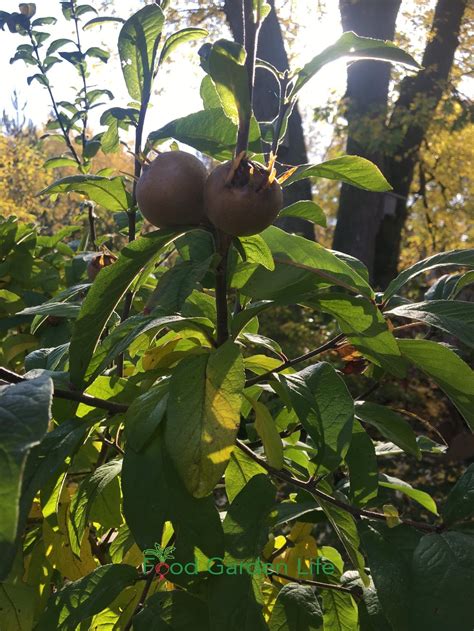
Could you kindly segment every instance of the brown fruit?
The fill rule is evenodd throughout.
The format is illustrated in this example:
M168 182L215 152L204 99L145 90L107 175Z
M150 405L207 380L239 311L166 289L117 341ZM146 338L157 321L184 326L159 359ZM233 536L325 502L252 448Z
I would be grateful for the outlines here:
M87 268L87 274L90 281L93 282L101 270L101 269L114 263L117 259L117 257L111 253L101 253L94 256L89 262Z
M259 233L273 223L282 207L283 203L283 195L279 183L271 178L271 173L262 165L250 161L245 157L218 166L210 175L207 180L204 192L204 200L207 216L215 227L232 236L248 236Z
M160 154L149 166L145 167L137 184L136 195L139 208L145 218L153 225L160 228L187 225L197 225L205 221L205 216L203 208L203 190L207 175L205 167L196 157L189 153L181 151L171 151Z

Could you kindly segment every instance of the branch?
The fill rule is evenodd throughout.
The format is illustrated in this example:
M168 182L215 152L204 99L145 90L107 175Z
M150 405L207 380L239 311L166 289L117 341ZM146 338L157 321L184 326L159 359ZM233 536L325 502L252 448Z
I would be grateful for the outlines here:
M48 80L45 69L41 61L37 44L32 31L31 26L28 26L28 32L37 62L40 71L46 80L45 84L48 91L55 116L57 121L60 126L66 144L78 166L81 166L81 161L72 143L67 130L65 129L64 124L60 115L56 101Z
M218 230L216 232L216 250L221 257L216 270L216 276L215 295L217 318L217 346L221 346L229 339L228 318L227 289L227 266L229 249L233 238Z
M239 126L236 150L236 156L247 151L249 138L251 116L253 111L253 100L256 56L258 41L258 37L261 25L261 20L259 15L256 22L254 20L254 11L253 0L242 0L243 4L243 17L244 43L246 51L246 58L245 65L247 70L249 95L249 113L245 120L239 122Z
M81 45L79 25L79 19L76 13L76 0L71 3L71 10L73 19L75 23L76 38L78 51L81 57L81 61L79 65L79 72L82 79L84 95L84 116L82 119L83 124L82 135L82 157L84 161L84 153L86 148L87 138L86 136L88 120L88 114L90 107L90 103L87 94L87 88L86 75L84 65L85 61Z
M313 586L322 589L326 589L340 591L348 593L352 595L356 595L360 592L360 588L357 586L351 589L338 584L334 584L321 582L308 579L297 578L286 575L279 572L274 572L272 571L269 575L270 577L275 576L286 579L292 582L300 584Z
M97 242L96 244L97 236L96 231L95 220L97 219L97 215L95 213L94 206L93 202L89 201L85 205L88 211L89 231L89 236L91 245L93 250L97 251Z
M316 349L293 359L289 359L276 368L260 375L251 378L246 381L246 387L250 386L270 378L274 373L278 373L299 363L301 363L333 348L346 336L344 334L340 334L330 340Z
M134 168L134 177L132 193L132 207L127 211L128 225L129 229L128 234L128 239L131 243L136 237L136 187L142 171L142 165L140 159L142 151L142 145L144 125L151 94L151 85L144 95L142 101L135 135ZM128 290L125 297L121 320L122 323L129 317L133 300L133 290ZM118 357L116 371L118 376L123 376L124 355L122 354Z
M236 442L237 447L271 474L278 478L295 486L304 489L318 499L338 507L357 518L366 517L369 519L386 522L386 516L382 513L359 508L332 496L318 489L313 487L314 482L312 479L308 482L296 478L286 471L276 469L270 465L263 459L256 454L246 445L242 441L238 440ZM418 522L400 517L400 521L405 524L428 532L437 532L442 530L442 526L422 522Z
M85 404L91 407L94 407L106 410L112 414L123 413L127 411L129 406L125 404L122 404L94 397L84 393L54 388L54 396L63 399ZM28 379L0 366L0 378L9 383L12 384L28 381Z
M153 569L146 577L146 581L140 599L133 612L128 622L124 628L124 631L131 631L133 624L133 619L137 613L139 613L143 607L146 599L150 590L153 579L155 575Z
M276 477L297 487L302 488L321 500L337 506L356 517L364 517L385 522L387 518L384 514L359 508L329 495L316 488L312 488L314 481L307 482L294 477L287 471L274 468L256 454L242 441L236 440L236 446L268 472ZM74 392L54 388L54 396L60 398L74 401L98 408L104 409L114 414L126 412L130 406L93 397L83 393ZM400 518L401 523L429 532L438 532L443 529L443 525L437 525ZM7 369L0 367L0 378L11 384L29 381L23 377Z

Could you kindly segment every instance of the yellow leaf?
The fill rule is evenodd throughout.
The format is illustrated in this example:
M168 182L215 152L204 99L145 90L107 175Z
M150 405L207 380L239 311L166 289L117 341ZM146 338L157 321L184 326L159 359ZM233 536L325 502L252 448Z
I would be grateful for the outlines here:
M255 412L255 428L262 442L267 460L270 465L277 469L282 469L284 464L283 443L276 427L275 422L268 409L265 405L249 397L246 397L251 404Z

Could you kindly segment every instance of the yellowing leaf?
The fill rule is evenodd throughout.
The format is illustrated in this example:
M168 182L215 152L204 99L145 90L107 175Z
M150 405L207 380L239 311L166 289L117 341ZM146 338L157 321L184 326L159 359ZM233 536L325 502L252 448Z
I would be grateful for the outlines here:
M161 360L174 350L181 338L177 338L168 342L163 345L155 347L147 351L144 356L142 362L143 367L145 371L151 370L159 366Z
M389 528L397 527L401 522L398 511L396 507L390 504L384 504L383 507L383 512L386 518L387 524Z
M46 519L43 522L43 537L45 550L47 559L53 568L57 569L64 577L72 581L77 580L88 574L95 569L97 565L92 555L91 547L87 536L84 537L82 543L80 551L80 558L77 558L72 551L68 536L67 523L69 506L67 489L63 489L57 517L58 523L58 528L54 530Z
M171 377L168 406L168 415L165 433L167 448L188 490L196 497L203 497L209 494L220 479L224 472L232 452L240 420L240 413L245 377L242 358L238 345L228 342L219 348L208 353L182 360Z
M266 406L263 404L249 397L247 397L255 412L255 427L258 434L262 441L266 457L269 464L276 469L282 469L284 464L283 443L276 427L275 422Z

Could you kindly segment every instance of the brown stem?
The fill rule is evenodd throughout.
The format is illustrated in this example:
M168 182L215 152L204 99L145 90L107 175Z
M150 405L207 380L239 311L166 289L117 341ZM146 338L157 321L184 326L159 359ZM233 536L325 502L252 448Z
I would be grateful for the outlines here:
M96 232L95 219L97 219L97 215L96 215L94 210L94 206L92 202L87 202L86 205L88 210L89 232L89 236L91 245L93 250L97 251L97 246L96 242L97 238Z
M278 572L271 572L270 576L275 576L286 579L292 582L300 584L313 586L322 589L334 590L339 591L345 592L353 595L358 592L359 588L357 587L352 589L341 585L321 582L308 579L297 578Z
M58 107L48 80L45 69L41 61L38 48L32 32L31 27L29 27L28 33L40 71L46 80L46 87L49 94L54 113L57 121L60 126L66 144L78 166L81 166L81 161L70 139L68 131L65 128L59 112Z
M216 271L215 295L217 318L217 346L224 344L229 338L228 315L227 290L227 264L229 251L232 239L227 235L221 231L217 231L215 236L216 240L216 250L220 256L220 260L217 266Z
M243 0L243 24L244 38L246 53L246 59L245 66L247 70L249 95L249 111L244 120L240 120L239 127L236 150L236 156L247 151L249 138L251 117L253 110L253 97L255 77L255 68L258 39L261 23L261 19L254 20L254 13L253 0Z
M344 334L340 334L335 337L316 349L293 359L289 359L276 368L260 375L251 378L246 381L246 387L250 386L270 378L274 373L278 373L299 363L301 363L314 357L322 353L332 349L345 337Z
M86 147L87 137L86 137L88 121L88 112L90 108L89 100L87 94L87 85L83 55L81 44L79 25L79 19L76 13L76 0L71 1L71 10L73 19L75 23L76 37L77 47L78 51L81 56L81 61L79 65L79 72L83 83L84 99L84 116L82 120L83 124L82 135L82 145L83 161L84 159L84 152Z
M151 93L151 84L145 92L141 106L135 136L135 146L134 177L132 193L132 206L127 212L129 230L128 235L129 243L136 239L136 187L142 171L142 164L140 158L142 150L143 134L145 120ZM133 293L130 289L126 294L121 319L122 323L129 317L133 300ZM117 363L116 372L119 377L123 376L124 356L122 353L117 359Z
M70 391L56 388L54 390L54 396L63 399L85 404L91 407L94 407L106 410L112 414L123 413L128 410L128 405L117 403L91 396L81 392ZM0 379L12 384L28 381L29 380L5 368L0 367Z
M238 439L236 442L237 447L271 474L280 479L309 492L315 497L328 503L336 506L358 518L363 516L373 520L386 522L386 516L382 513L359 508L329 495L314 487L314 482L311 481L307 482L294 477L288 471L275 469L251 450L247 445ZM400 517L400 522L428 532L436 532L443 527L423 522L418 522Z
M131 631L133 624L133 619L137 613L139 613L143 607L147 597L152 584L153 579L155 574L152 570L146 578L145 583L142 594L139 601L128 622L124 627L124 631Z
M288 109L292 107L292 103L288 104L286 101L286 94L289 81L288 77L285 75L284 79L281 79L280 84L280 90L279 109L278 116L275 127L274 131L274 135L272 145L272 152L275 157L277 155L280 142L280 136L284 121L288 111Z

